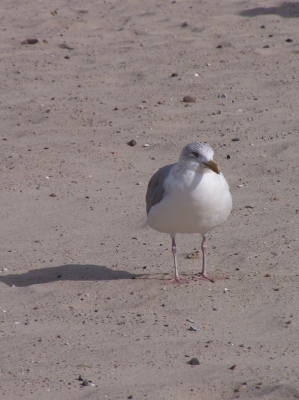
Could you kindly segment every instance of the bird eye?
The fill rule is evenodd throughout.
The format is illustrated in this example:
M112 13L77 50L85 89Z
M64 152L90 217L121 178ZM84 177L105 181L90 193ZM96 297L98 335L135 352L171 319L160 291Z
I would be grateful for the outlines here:
M192 152L192 154L194 157L198 157L200 155L196 152Z

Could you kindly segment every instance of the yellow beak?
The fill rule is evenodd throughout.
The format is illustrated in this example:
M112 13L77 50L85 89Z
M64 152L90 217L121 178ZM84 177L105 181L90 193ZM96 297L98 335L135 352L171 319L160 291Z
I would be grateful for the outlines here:
M214 160L210 160L209 162L205 162L202 164L205 164L207 168L208 168L214 172L218 174L220 174L220 169L218 165Z

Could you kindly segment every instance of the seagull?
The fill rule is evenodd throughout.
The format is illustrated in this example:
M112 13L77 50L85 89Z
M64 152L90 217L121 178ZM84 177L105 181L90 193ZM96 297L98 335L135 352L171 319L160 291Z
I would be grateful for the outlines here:
M206 270L206 257L208 234L210 230L225 222L232 209L232 199L229 186L218 165L213 159L214 152L210 146L203 142L192 142L185 146L181 152L178 162L161 168L153 175L149 182L146 197L147 224L157 231L170 234L172 242L172 251L174 263L174 279L169 280L168 283L188 284L189 280L183 278L178 274L177 257L176 234L193 234L198 233L203 236L201 247L203 257L202 272L195 280L206 280L214 282L214 278L208 278Z

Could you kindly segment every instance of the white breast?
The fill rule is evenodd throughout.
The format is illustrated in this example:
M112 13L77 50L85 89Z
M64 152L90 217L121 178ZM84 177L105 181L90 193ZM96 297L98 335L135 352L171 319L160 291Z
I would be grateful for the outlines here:
M232 207L232 200L228 184L222 174L219 175L209 170L203 173L204 174L189 170L183 172L178 169L174 169L165 181L165 195L161 202L152 207L148 215L148 224L154 229L158 231L172 234L179 233L199 233L203 235L213 228L221 224L227 219Z

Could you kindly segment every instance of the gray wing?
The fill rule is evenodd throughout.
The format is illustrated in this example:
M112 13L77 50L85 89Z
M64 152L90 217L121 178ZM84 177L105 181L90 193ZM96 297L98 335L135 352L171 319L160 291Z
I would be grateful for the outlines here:
M147 214L148 214L152 206L153 206L158 203L163 199L165 192L164 183L171 170L175 164L170 164L172 165L167 165L159 169L152 177L148 185L148 187L146 195L146 208Z

